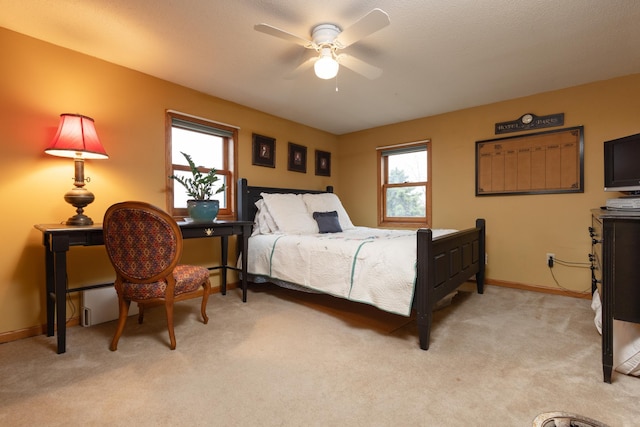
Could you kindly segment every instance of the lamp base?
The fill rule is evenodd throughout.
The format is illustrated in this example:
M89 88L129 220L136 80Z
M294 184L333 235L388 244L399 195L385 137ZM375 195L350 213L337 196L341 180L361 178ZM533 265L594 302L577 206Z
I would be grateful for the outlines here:
M76 214L68 219L65 223L66 225L79 226L86 226L93 225L93 220L89 217L83 214Z
M76 211L77 213L66 221L66 225L81 226L93 225L93 220L84 214L84 207L93 202L95 199L94 194L83 187L76 187L67 192L64 197L65 201L77 208Z

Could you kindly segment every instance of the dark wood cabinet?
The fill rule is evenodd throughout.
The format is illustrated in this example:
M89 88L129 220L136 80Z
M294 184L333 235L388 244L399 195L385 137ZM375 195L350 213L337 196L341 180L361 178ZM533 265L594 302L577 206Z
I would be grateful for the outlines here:
M592 226L589 231L592 241L592 290L598 289L602 304L602 357L604 381L611 384L613 357L613 319L636 323L640 323L640 212L632 211L621 211L594 209L592 213Z

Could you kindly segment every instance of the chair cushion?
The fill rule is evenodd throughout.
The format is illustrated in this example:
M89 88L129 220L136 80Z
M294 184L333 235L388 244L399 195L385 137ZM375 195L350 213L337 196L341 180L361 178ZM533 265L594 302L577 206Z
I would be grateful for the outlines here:
M191 265L178 265L174 270L174 276L176 283L174 295L178 295L194 291L201 287L206 280L208 280L209 272L206 267ZM144 284L125 282L123 284L124 294L124 298L135 301L156 298L165 298L166 281L160 281L152 283Z

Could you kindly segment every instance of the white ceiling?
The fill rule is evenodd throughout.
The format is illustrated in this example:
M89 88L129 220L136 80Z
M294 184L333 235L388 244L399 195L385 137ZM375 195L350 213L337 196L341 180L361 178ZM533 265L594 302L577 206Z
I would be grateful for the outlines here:
M278 116L337 134L349 132L640 72L640 0L227 0L0 0L0 26ZM389 14L392 24L344 50L385 70L380 78L371 81L342 67L336 81L315 78L312 69L293 80L284 78L304 59L305 48L253 30L254 24L267 23L306 38L314 25L329 22L346 28L374 8L380 8ZM533 112L542 115L554 112Z

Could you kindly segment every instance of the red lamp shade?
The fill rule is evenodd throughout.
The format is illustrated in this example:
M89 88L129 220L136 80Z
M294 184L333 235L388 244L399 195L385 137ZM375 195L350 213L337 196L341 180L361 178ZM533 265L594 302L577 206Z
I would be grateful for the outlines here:
M48 154L62 157L96 159L107 159L108 155L99 140L96 132L93 119L82 115L74 114L61 114L59 126L56 134L49 146L45 151Z

